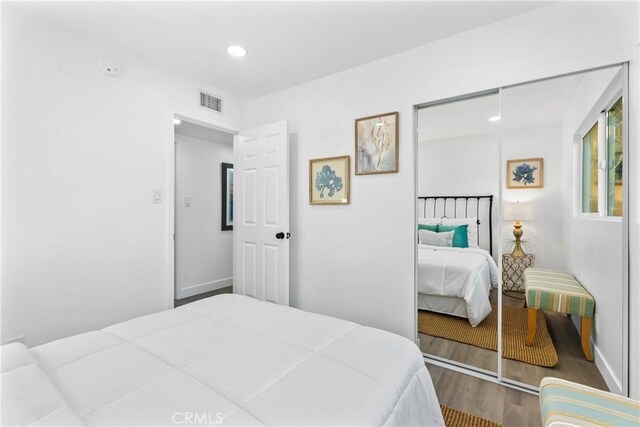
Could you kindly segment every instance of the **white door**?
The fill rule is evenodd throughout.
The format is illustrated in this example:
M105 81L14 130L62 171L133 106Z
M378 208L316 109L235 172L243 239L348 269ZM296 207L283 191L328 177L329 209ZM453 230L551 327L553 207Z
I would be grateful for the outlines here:
M234 292L263 300L285 305L289 305L289 203L288 140L287 123L284 121L241 132L234 138Z

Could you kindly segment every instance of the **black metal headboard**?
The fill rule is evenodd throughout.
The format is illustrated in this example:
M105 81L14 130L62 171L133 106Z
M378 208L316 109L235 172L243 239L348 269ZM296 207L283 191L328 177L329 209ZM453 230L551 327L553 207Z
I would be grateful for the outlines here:
M452 218L469 218L469 210L477 218L478 230L478 246L480 246L480 239L481 225L484 224L481 214L481 211L487 219L489 240L489 251L493 257L493 225L492 221L493 199L493 195L485 196L419 196L417 200L423 200L422 210L423 218L439 218L443 217ZM481 208L482 201L486 204L489 209ZM464 203L464 210L461 208ZM463 216L458 214L460 213L465 215Z

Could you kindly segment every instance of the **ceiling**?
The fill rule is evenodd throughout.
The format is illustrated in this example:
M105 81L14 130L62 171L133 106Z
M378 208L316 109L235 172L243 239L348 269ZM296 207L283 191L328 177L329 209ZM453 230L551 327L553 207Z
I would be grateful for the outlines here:
M181 123L178 125L174 125L174 134L180 136L185 136L222 144L233 146L233 134L185 120L186 119L181 119Z
M581 81L587 73L582 73L503 89L501 105L498 93L423 109L418 112L419 141L423 142L427 141L496 132L500 130L516 129L561 122L572 100ZM618 70L617 67L588 72L601 74L612 80ZM500 115L501 121L491 122L488 118Z
M110 42L132 53L245 99L253 98L284 89L424 44L545 6L552 2L528 1L438 1L264 2L177 2L119 2L115 1L79 2L18 2L16 6L97 40ZM240 44L249 51L245 58L232 58L225 52L229 44Z
M419 110L418 115L418 133L420 142L495 132L500 130L500 122L490 122L488 118L500 115L500 105L498 93L444 104Z

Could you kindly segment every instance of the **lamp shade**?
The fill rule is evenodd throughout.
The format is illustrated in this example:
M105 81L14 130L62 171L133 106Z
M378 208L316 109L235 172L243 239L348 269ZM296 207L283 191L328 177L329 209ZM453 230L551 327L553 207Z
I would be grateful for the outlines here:
M518 202L514 203L505 203L504 205L503 220L533 220L533 212L532 205L528 203L523 203Z

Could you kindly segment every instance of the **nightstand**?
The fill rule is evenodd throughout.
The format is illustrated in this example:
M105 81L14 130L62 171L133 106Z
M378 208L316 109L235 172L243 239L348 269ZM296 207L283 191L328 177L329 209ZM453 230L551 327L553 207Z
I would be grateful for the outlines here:
M524 290L524 278L523 274L525 269L533 266L534 259L534 255L526 253L524 257L517 257L510 254L502 254L502 266L503 294L521 299L525 299Z

